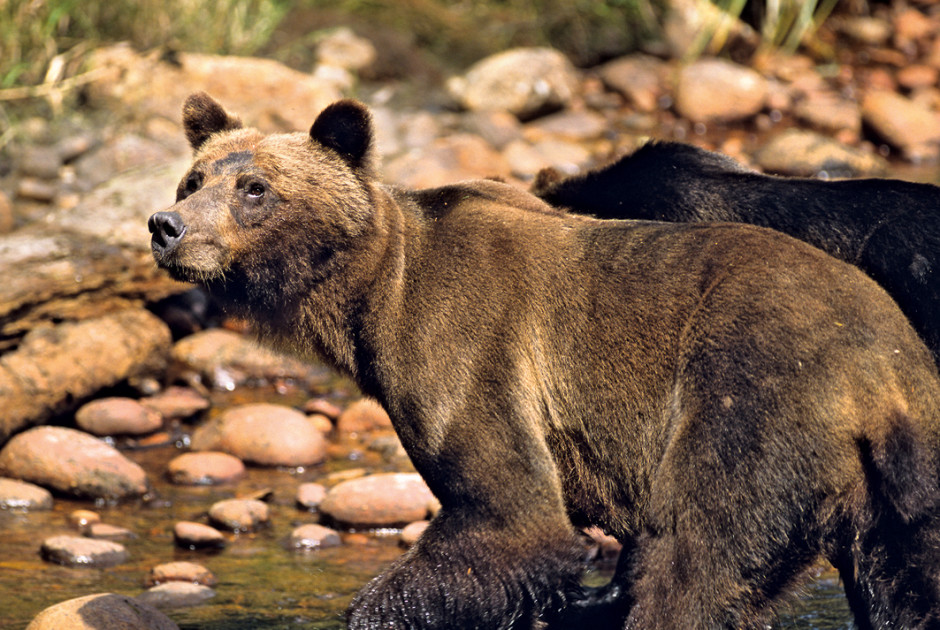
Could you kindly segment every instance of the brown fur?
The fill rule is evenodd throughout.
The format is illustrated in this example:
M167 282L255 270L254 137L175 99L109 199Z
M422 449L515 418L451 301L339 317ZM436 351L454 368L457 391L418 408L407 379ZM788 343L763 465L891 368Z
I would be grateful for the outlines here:
M155 259L175 277L204 284L233 312L252 318L264 339L308 357L324 357L384 404L413 462L443 506L419 542L358 595L348 611L350 628L526 628L563 608L581 571L577 526L597 524L625 543L609 622L627 628L757 628L768 622L781 598L820 554L840 567L859 628L936 627L940 622L937 551L940 382L929 354L888 296L861 272L787 236L747 225L607 221L554 213L533 197L508 185L485 180L414 192L378 184L373 175L371 121L364 107L346 100L324 110L309 133L269 136L235 128L206 95L193 96L187 108L196 154L173 208L150 219Z

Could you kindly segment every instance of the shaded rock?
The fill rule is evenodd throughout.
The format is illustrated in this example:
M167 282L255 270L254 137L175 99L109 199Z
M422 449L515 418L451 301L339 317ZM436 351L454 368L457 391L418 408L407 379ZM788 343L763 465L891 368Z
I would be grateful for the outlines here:
M859 105L832 92L810 92L807 97L796 104L793 109L794 115L801 121L823 131L835 132L842 130L848 130L855 134L860 133L862 120Z
M214 421L201 426L194 432L191 443L192 448L197 451L213 450L228 453L248 462L272 466L304 466L322 462L326 456L326 442L321 432L300 412L287 406L265 403L242 405L229 409Z
M658 109L659 99L666 94L666 79L671 67L665 62L653 56L642 54L634 54L608 62L598 69L598 74L607 87L620 93L640 112L652 112Z
M177 136L178 141L174 147L153 139L132 133L122 133L106 141L93 151L84 155L74 163L75 181L79 190L87 191L110 180L116 174L170 162L179 157L186 147L182 137Z
M198 605L214 597L216 593L213 589L204 585L176 581L162 584L150 588L136 597L137 601L150 606L163 609Z
M487 57L471 67L464 76L451 78L446 85L451 96L466 109L473 111L502 110L509 112L524 120L562 108L570 102L578 86L578 75L568 59L560 52L547 48L517 48Z
M252 499L230 499L217 502L209 508L209 517L212 522L228 530L239 532L253 531L269 521L270 512L267 504L261 501Z
M415 473L382 473L343 482L332 488L319 506L319 511L337 522L352 527L398 527L427 517L436 500L419 475Z
M222 56L182 52L174 55L172 62L161 58L161 50L140 54L124 43L95 50L88 60L90 69L100 69L104 76L88 86L87 95L91 106L114 107L121 111L133 111L140 117L157 115L170 120L178 120L183 100L193 91L204 90L241 116L246 123L267 132L308 129L318 112L342 96L341 92L333 85L269 59ZM258 93L265 93L266 99L255 98Z
M177 561L157 565L150 570L145 582L148 587L175 581L193 583L211 587L217 585L217 579L213 573L205 567L196 563L184 561Z
M118 451L101 440L85 433L64 427L44 426L31 429L12 438L0 451L0 470L11 476L45 486L74 496L109 499L116 499L144 494L148 488L146 475L142 468L125 457Z
M400 537L400 541L403 546L408 547L412 546L420 537L427 528L430 522L426 520L421 520L409 524L403 528Z
M115 566L128 560L128 555L123 545L112 541L98 540L77 536L62 535L48 538L41 545L40 554L45 560L59 564L70 566L81 566L93 568L103 568Z
M137 534L126 528L99 522L91 523L84 529L84 534L89 538L114 541L123 540L128 540L137 538Z
M296 498L296 502L301 506L308 509L316 509L325 497L327 493L327 489L322 484L311 482L300 484L297 490Z
M168 420L185 419L209 408L211 404L209 400L191 388L175 386L171 386L158 394L140 400L141 404L157 412L164 418Z
M392 422L386 411L374 399L362 398L349 405L339 416L336 423L336 428L339 433L344 434L361 433L379 429L387 429L392 427Z
M467 113L463 118L464 127L471 133L480 137L488 144L498 150L502 150L507 144L522 137L522 128L518 118L505 111L480 111Z
M294 358L273 351L258 344L250 338L235 332L223 329L210 329L193 334L178 341L173 347L172 356L175 361L199 374L209 384L220 389L230 390L250 382L268 382L279 379L294 379L308 385L327 382L329 373L323 366L309 364Z
M223 534L211 526L199 523L186 521L182 521L175 524L173 531L175 544L181 547L193 549L206 548L220 548L226 546L226 540Z
M882 90L878 90L867 93L862 102L862 114L865 122L869 125L888 143L901 150L905 157L914 160L936 159L940 153L940 113L931 110L918 103L893 92Z
M19 170L24 175L41 179L53 180L58 178L60 169L63 165L63 161L59 152L55 147L30 145L25 147L18 157Z
M334 426L332 421L327 417L321 414L313 414L308 417L309 422L322 434L326 436L333 432Z
M695 122L729 122L748 118L762 110L768 95L768 81L752 69L721 59L702 59L686 66L680 70L676 87L675 106L679 114Z
M855 177L865 175L882 175L886 169L886 163L879 157L863 151L845 146L827 137L809 131L795 130L788 130L775 137L755 153L754 159L763 170L779 174L812 177L818 176L833 177Z
M55 184L33 177L23 177L17 182L16 191L16 197L21 199L46 203L52 202L58 194L59 190Z
M336 547L342 544L339 533L332 529L318 524L306 524L298 527L293 530L290 536L290 547L299 550L305 550Z
M303 407L303 411L308 414L319 414L325 416L331 420L336 420L343 411L339 406L323 398L315 398L306 402Z
M440 186L467 179L506 176L510 175L510 168L502 154L491 147L481 138L475 135L460 133L437 139L430 145L421 149L405 153L389 161L384 170L388 180L404 186L418 188Z
M95 435L102 436L122 434L139 435L150 433L160 428L163 420L159 413L143 405L134 399L118 397L96 399L81 407L75 414L75 420L80 428Z
M183 453L170 461L167 466L167 476L172 483L184 485L210 485L232 481L242 477L245 473L245 467L241 460L230 454L219 452Z
M179 630L178 626L161 612L149 605L127 596L110 593L101 593L68 600L45 609L34 618L25 630L101 630L105 627L109 630Z
M559 138L580 142L599 138L604 135L607 130L607 123L604 117L592 111L586 110L584 111L566 111L546 116L528 124L526 130L526 137L540 137Z
M0 235L10 232L15 227L15 218L12 204L7 194L0 190Z
M896 79L901 86L909 90L913 90L921 88L928 88L937 85L940 72L935 68L930 66L919 64L913 64L899 69L896 75Z
M50 492L44 488L30 483L8 478L0 478L0 509L7 509L28 511L35 510L48 510L53 508L53 498Z
M25 336L17 350L0 356L0 406L4 411L0 418L0 444L13 432L32 424L38 424L59 413L64 413L95 393L134 376L163 372L166 364L166 350L170 341L170 332L163 323L144 309L126 310L80 322L38 327Z

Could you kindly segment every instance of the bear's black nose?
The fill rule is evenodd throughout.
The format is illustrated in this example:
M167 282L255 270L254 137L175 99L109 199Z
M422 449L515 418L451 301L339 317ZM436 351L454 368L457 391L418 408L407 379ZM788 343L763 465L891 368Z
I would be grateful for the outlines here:
M152 236L151 246L155 257L159 262L170 255L179 245L186 231L186 227L181 216L177 213L164 211L153 214L148 221L148 226Z

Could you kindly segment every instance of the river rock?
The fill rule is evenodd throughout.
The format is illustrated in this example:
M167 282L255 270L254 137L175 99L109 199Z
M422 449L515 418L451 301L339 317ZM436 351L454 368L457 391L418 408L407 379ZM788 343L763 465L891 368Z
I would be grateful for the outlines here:
M53 498L50 492L44 488L30 483L8 478L0 478L0 509L5 509L29 511L53 509Z
M143 405L134 399L121 397L109 397L95 400L84 405L75 414L76 424L82 429L94 435L105 436L120 434L139 435L150 433L159 429L162 425L163 420L159 413Z
M940 154L940 112L933 111L917 102L893 92L884 90L876 90L866 94L862 102L862 114L865 121L888 143L901 150L904 156L915 161L936 159Z
M686 66L679 71L674 104L679 114L695 122L728 122L746 119L760 112L767 99L769 91L767 81L754 70L723 59L701 59Z
M217 502L209 508L209 517L212 522L228 530L236 532L246 532L255 530L269 521L270 513L268 505L261 501L253 499L230 499Z
M660 98L667 93L666 88L670 67L667 63L653 56L642 54L635 54L610 61L597 69L601 79L607 87L620 93L640 112L652 112L658 109Z
M167 466L167 475L172 483L184 485L211 485L233 481L245 475L245 467L241 460L234 456L223 452L200 452L198 453L184 453L172 459Z
M173 530L174 540L177 545L184 548L196 549L207 548L220 548L226 546L226 540L223 534L214 528L205 524L187 521L182 521L175 524Z
M486 58L471 67L464 76L451 78L446 84L451 96L466 109L473 111L502 110L510 112L524 120L562 108L568 104L577 90L579 79L576 71L568 59L560 52L547 48L518 48L499 53Z
M341 434L354 434L366 432L377 429L388 429L392 427L392 422L386 411L373 399L363 398L352 403L339 416L336 423L336 431Z
M358 36L350 29L346 27L340 27L326 34L317 44L316 55L318 64L338 67L354 72L358 72L369 67L376 61L377 52L371 41Z
M409 523L427 518L437 500L417 473L381 473L339 483L329 491L319 507L320 512L338 523L352 527L400 527Z
M66 535L60 535L45 539L41 546L40 553L45 560L59 564L70 566L81 566L93 568L103 568L115 566L128 560L128 555L123 545L115 542L104 540L97 540L85 537Z
M84 530L84 534L89 538L114 541L125 540L129 540L137 538L137 534L126 528L105 523L98 522L89 524Z
M210 401L206 398L191 388L172 386L157 394L141 399L140 403L158 413L167 420L179 420L186 419L210 407Z
M45 426L31 429L12 438L0 451L0 470L11 476L38 484L74 496L107 499L117 499L144 494L148 489L146 474L141 467L101 440L83 432L63 427Z
M192 583L212 587L217 584L217 577L209 570L200 564L184 561L176 561L158 565L152 568L145 581L148 587L175 581Z
M849 177L881 175L886 171L886 164L883 159L870 153L843 145L832 139L810 131L793 129L784 132L772 139L754 154L754 159L764 170L779 174L812 177L820 176L831 177Z
M265 383L280 379L298 380L308 385L325 383L330 374L324 366L310 364L263 347L251 339L233 331L222 329L210 329L187 336L173 345L172 356L175 361L200 375L206 383L223 390L232 390L247 383Z
M215 591L206 585L181 582L176 581L160 584L150 588L136 597L137 601L156 608L164 609L198 605L215 596Z
M191 444L193 449L199 451L211 450L229 453L244 461L267 466L304 466L322 462L326 456L326 440L313 423L301 412L286 406L266 403L240 405L229 409L215 421L201 426L194 432Z
M793 109L794 115L801 121L821 131L834 132L846 130L855 135L860 133L862 120L860 108L856 102L844 98L835 92L825 91L812 91L807 94L806 98L797 103Z
M88 57L89 70L102 72L102 76L88 86L87 97L90 105L124 111L134 111L136 116L158 116L170 120L178 120L182 103L189 94L198 90L206 91L233 111L237 112L248 125L259 127L263 132L293 131L308 129L315 114L342 96L341 91L333 84L269 59L214 55L184 52L174 53L172 60L167 59L161 50L139 53L126 43L97 49ZM267 94L265 99L254 98L259 93Z
M313 482L308 482L300 485L297 490L296 499L297 504L309 510L317 509L319 505L325 497L327 493L326 487L321 484Z
M110 593L100 593L73 599L57 604L44 610L32 620L25 630L101 630L105 628L109 630L179 630L178 626L161 612L149 605L127 596Z
M457 181L487 177L505 177L511 175L511 168L501 153L497 151L478 136L466 133L457 133L450 136L439 138L429 145L419 150L407 152L391 160L385 165L384 172L388 180L407 187L422 188L446 185Z
M305 550L327 548L340 546L342 543L339 533L332 529L318 524L306 524L298 527L293 530L290 536L290 545L292 549Z
M58 414L66 412L99 391L136 375L161 373L166 369L167 349L171 341L169 330L161 321L143 308L126 310L79 322L64 323L56 326L40 325L25 336L17 349L0 356L0 438L0 444L13 433L31 424L38 424ZM0 260L4 248L0 243Z
M78 509L69 513L66 520L70 526L83 531L87 530L91 525L102 522L99 514L90 510Z

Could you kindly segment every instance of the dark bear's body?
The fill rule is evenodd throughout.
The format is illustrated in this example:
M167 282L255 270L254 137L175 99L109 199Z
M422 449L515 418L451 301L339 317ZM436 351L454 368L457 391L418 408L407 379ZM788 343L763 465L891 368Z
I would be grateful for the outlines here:
M534 197L501 183L475 182L417 192L381 186L371 173L369 115L355 103L341 102L322 113L308 135L265 136L238 127L205 95L191 97L184 116L197 158L180 187L177 206L151 218L155 259L177 278L204 283L230 310L252 318L264 339L307 356L324 356L385 406L415 466L440 500L443 508L414 547L361 591L349 609L350 628L527 628L564 605L583 568L576 527L597 523L625 543L612 619L625 628L763 627L781 598L820 554L840 568L860 628L937 627L940 622L938 448L940 444L940 380L925 347L885 292L857 270L789 237L752 226L603 221L551 211Z
M711 221L734 221L769 227L794 236L862 269L882 285L894 298L926 342L940 366L940 187L887 179L870 179L831 181L770 176L750 171L726 156L680 143L648 143L632 154L606 166L567 179L547 170L539 174L532 191L554 206L607 219L635 219L690 222Z

